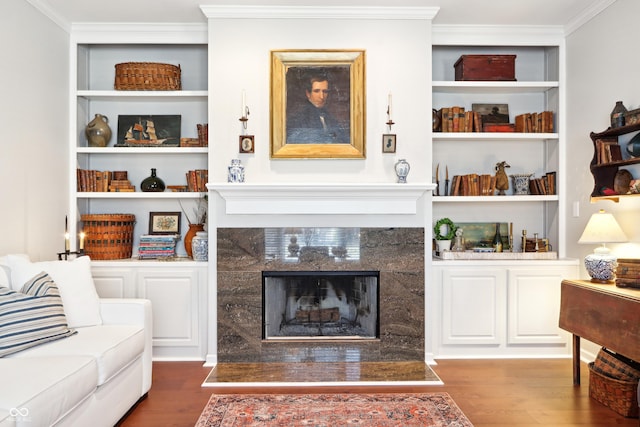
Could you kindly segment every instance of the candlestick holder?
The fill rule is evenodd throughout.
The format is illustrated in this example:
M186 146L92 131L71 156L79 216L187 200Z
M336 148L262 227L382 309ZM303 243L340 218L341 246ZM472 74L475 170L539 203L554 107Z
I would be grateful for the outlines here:
M244 110L244 113L240 119L239 117L239 121L241 121L244 129L246 130L247 128L247 123L249 119L248 117L250 113L249 108L247 105Z
M83 256L85 253L83 249L80 249L76 251L65 250L64 252L57 253L58 259L59 260L63 260L63 257L65 261L66 261L70 255Z
M388 106L386 114L387 114L388 119L386 123L385 124L387 125L389 133L391 133L392 126L396 123L392 120L390 112L391 111L390 106Z

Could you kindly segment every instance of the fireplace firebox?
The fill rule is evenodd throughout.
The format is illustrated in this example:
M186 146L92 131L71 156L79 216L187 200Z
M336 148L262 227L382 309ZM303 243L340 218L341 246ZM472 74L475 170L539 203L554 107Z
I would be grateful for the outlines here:
M302 271L268 272L264 271L263 276L263 296L262 300L263 318L263 339L268 340L305 339L319 340L324 339L333 340L338 339L351 340L379 338L379 271Z

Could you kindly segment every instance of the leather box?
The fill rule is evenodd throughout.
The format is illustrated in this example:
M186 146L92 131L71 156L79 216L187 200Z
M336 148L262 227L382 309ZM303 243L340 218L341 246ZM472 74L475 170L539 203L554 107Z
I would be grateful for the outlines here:
M515 61L516 55L463 55L454 64L456 81L515 81Z

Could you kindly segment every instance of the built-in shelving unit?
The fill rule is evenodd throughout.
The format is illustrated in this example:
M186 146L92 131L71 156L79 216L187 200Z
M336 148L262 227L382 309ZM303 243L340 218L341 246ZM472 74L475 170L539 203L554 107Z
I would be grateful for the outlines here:
M562 53L561 42L536 44L531 41L517 41L512 45L497 44L493 41L482 45L482 35L464 44L457 40L449 45L441 34L433 45L432 105L434 109L455 106L463 107L470 112L473 104L508 104L511 124L515 122L515 115L546 111L554 111L554 133L474 132L434 132L432 136L433 171L438 164L440 176L435 178L440 184L439 192L433 198L433 218L450 217L454 222L513 222L516 243L522 229L549 238L555 249L563 252L560 233L562 204L559 185L554 195L514 195L512 179L506 196L453 196L444 194L445 171L448 170L448 178L472 173L494 175L496 164L505 160L510 167L505 170L507 174L529 174L538 178L549 172L555 172L559 184L562 178L561 165L564 157L565 143L562 131L563 99L562 92ZM462 54L516 54L516 81L456 81L454 77L454 64ZM449 192L453 188L450 179Z
M91 28L84 26L73 32L71 46L70 148L70 217L76 219L69 222L71 235L77 235L82 226L80 219L83 214L128 213L136 215L133 255L136 255L139 236L148 232L149 212L183 212L181 232L182 236L186 233L189 221L194 219L196 206L205 193L193 192L172 192L168 189L160 193L145 193L140 190L140 184L154 169L166 185L187 185L186 174L189 170L208 169L209 159L209 147L115 147L118 137L124 130L118 128L118 115L179 115L181 119L181 137L197 138L197 124L208 123L208 52L206 26L197 31L191 25L186 28L170 25L160 31L154 26L133 26L124 24ZM115 65L124 62L157 62L180 65L182 90L114 90ZM135 188L135 192L91 192L77 191L76 169L104 171L127 171L129 181ZM83 129L96 114L107 116L113 136L106 147L89 147ZM184 246L181 240L177 246L178 255L185 255ZM76 243L72 237L72 251Z

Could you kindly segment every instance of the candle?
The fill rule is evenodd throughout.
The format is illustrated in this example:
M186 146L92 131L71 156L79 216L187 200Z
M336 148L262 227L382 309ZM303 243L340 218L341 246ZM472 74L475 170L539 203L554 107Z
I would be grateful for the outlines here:
M390 119L392 115L392 95L393 94L389 93L388 98L388 115Z
M243 88L242 95L242 110L241 117L246 117L246 92Z
M68 218L69 217L65 216L65 235L64 233L65 239L65 251L69 251L70 249L70 238L68 230Z
M85 233L82 231L80 234L79 246L79 250L83 251L84 247Z

